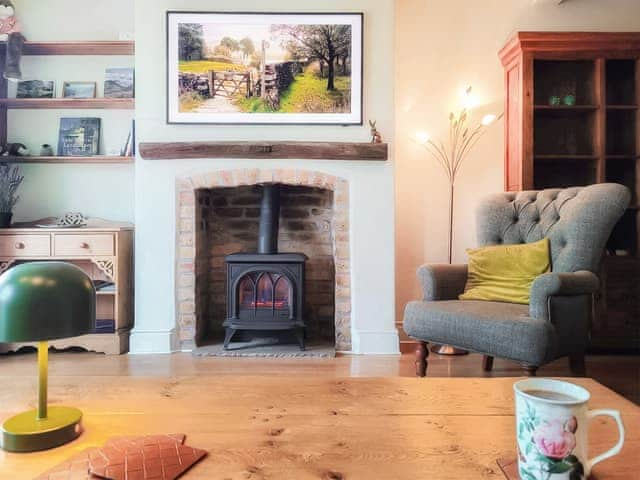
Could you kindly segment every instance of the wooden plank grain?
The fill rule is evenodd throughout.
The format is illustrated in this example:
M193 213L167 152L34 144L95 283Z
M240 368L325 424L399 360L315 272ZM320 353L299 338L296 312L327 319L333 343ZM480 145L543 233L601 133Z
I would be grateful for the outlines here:
M350 142L242 142L172 142L140 143L139 148L142 158L149 160L169 160L219 158L266 159L301 159L386 161L388 157L388 144L382 144Z
M50 390L52 404L63 402L84 409L84 433L77 441L54 450L29 454L0 453L0 478L31 478L84 448L100 445L112 436L178 432L187 434L187 444L208 450L209 456L188 474L193 479L406 479L501 479L495 460L514 455L515 431L511 396L503 393L516 379L474 379L463 389L464 379L382 379L316 380L290 376L278 378L243 377L153 378L102 377L101 381L91 381L91 377L57 377ZM640 416L637 408L589 380L581 380L594 394L594 405L621 408L627 428L627 441L621 455L597 466L594 478L629 479L640 469L640 460L635 453L640 447ZM591 428L591 449L595 454L615 444L617 434L612 419L601 418ZM33 397L33 386L16 377L11 389ZM0 404L4 410L7 399L15 399L13 391L0 393ZM331 410L325 402L337 401L337 411ZM428 413L447 410L448 414ZM88 381L92 388L83 390ZM492 414L496 409L504 414Z

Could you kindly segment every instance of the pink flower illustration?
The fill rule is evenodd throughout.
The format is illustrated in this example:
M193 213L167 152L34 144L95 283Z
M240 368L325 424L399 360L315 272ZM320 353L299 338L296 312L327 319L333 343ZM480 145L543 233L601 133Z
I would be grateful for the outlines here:
M543 455L550 458L559 460L569 455L576 446L576 442L574 434L565 430L564 423L558 420L553 421L539 425L533 433L533 440L539 452Z

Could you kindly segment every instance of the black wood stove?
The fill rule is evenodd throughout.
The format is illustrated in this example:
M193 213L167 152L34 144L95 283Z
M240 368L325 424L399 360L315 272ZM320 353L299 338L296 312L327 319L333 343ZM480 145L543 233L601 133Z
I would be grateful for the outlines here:
M224 349L227 349L234 334L239 330L262 330L271 331L294 330L302 351L305 347L304 341L305 325L303 318L304 280L306 255L299 253L278 253L278 236L280 205L280 184L264 184L261 205L257 253L236 253L225 257L227 269L227 318L223 325L225 329Z

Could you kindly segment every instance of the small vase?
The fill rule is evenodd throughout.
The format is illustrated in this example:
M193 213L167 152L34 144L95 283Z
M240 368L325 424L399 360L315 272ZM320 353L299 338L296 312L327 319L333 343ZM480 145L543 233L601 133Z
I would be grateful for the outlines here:
M574 106L576 103L576 96L572 94L568 94L563 97L563 101L564 105L569 106Z
M549 105L553 106L557 106L561 104L561 98L558 96L554 96L556 95L549 97Z
M9 228L11 225L12 216L12 212L0 212L0 228Z
M41 147L40 152L40 156L52 156L54 155L53 148L48 144L43 144Z

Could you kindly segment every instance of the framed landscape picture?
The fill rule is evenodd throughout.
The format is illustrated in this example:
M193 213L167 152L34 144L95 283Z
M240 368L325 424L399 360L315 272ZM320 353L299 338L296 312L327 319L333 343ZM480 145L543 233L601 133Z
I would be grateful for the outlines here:
M134 98L134 68L108 68L105 72L104 95L105 98Z
M98 155L99 150L101 123L101 118L60 118L60 124L58 146L58 156L93 156Z
M55 85L53 81L31 80L20 81L17 86L17 98L54 98Z
M167 12L167 66L168 82L167 123L362 125L363 86L363 14L359 13L276 13L237 13Z
M64 82L63 87L63 97L66 98L82 99L95 98L96 96L96 82Z

